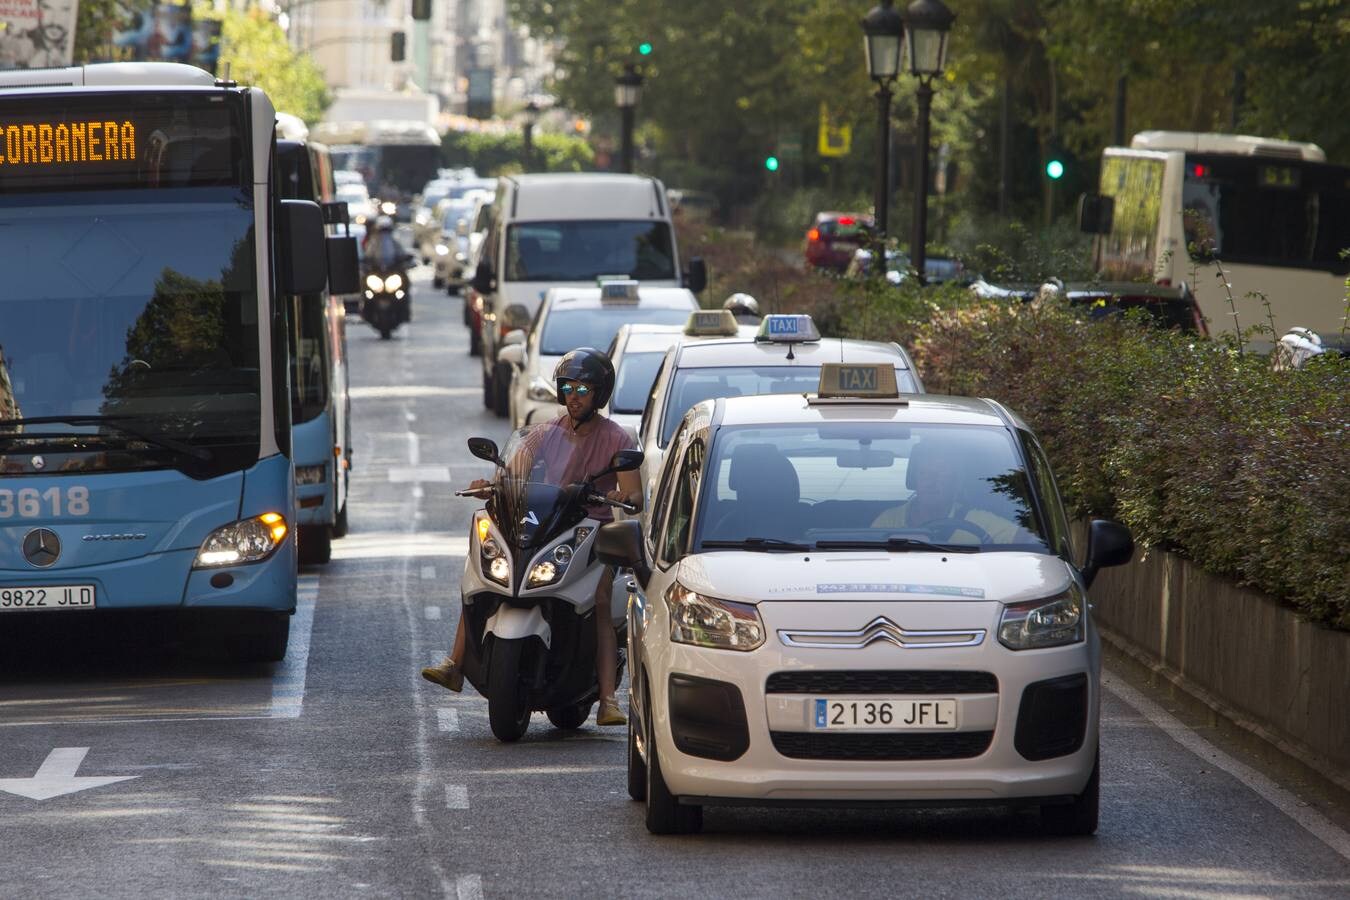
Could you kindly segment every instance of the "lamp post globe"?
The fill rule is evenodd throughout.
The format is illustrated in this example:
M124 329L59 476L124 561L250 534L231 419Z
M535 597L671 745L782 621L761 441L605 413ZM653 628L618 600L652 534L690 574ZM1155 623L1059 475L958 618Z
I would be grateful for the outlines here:
M643 78L632 63L626 63L622 74L615 79L615 102L621 113L621 170L626 173L632 173L634 168L634 128L635 108L640 99L643 82Z
M861 20L864 37L864 50L869 76L877 83L878 115L878 141L877 180L874 198L875 220L878 237L883 240L888 230L888 215L890 184L890 131L889 124L892 84L900 72L902 42L904 23L901 14L894 8L893 0L883 0Z
M932 79L941 74L946 64L948 36L956 17L940 0L915 0L907 8L904 18L906 31L905 54L908 71L920 81L916 94L917 104L916 164L917 181L910 246L910 257L920 283L924 283L926 260L926 219L928 190L930 178L929 158L931 102L933 94Z

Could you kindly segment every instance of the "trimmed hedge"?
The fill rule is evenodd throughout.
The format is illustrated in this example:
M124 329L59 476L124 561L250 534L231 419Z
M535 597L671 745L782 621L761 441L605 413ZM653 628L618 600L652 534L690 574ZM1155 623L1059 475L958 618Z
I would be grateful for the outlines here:
M1114 516L1129 526L1140 543L1179 552L1213 573L1229 576L1291 603L1315 622L1350 630L1350 361L1323 356L1302 370L1276 372L1264 356L1241 355L1227 345L1154 329L1132 318L1088 323L1062 304L987 305L939 311L918 327L913 350L929 391L995 397L1027 420L1046 447L1068 503L1075 514Z

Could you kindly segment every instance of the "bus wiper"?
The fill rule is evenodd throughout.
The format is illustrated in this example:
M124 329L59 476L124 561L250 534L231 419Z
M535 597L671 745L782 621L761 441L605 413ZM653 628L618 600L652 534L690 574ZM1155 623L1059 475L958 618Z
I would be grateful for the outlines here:
M125 436L205 462L211 460L213 455L209 450L189 445L172 439L149 434L121 423L130 418L125 416L83 415L67 416L48 416L8 419L0 419L0 428L45 424L62 424L74 426L93 425L109 427ZM37 439L51 435L37 434L16 434L0 434L0 438L26 439Z
M766 552L783 551L810 551L814 546L806 543L794 542L776 538L751 537L741 540L719 540L703 541L701 545L702 549L741 549Z
M917 551L964 553L972 553L979 552L979 546L952 544L939 544L917 539L904 537L891 537L884 540L869 541L865 540L822 540L817 543L817 548L823 550L870 549L885 549L898 552Z

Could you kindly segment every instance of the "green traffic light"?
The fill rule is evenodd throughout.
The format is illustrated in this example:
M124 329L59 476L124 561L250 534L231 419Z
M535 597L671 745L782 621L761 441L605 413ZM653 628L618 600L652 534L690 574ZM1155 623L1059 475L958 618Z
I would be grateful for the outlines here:
M779 159L775 156L769 156L764 160L764 165L767 170L771 172L776 172L779 168Z
M1046 165L1046 173L1049 178L1053 180L1058 180L1063 176L1065 169L1064 165L1059 159L1052 159Z
M649 42L641 42L638 47L638 51L640 55L645 56L650 55L653 51L653 45Z

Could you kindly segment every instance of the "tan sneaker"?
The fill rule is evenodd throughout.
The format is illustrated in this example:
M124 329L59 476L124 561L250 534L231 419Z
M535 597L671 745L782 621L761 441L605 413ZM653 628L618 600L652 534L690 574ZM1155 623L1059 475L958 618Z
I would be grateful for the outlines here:
M462 672L454 660L448 656L437 666L422 668L421 673L423 678L454 692L462 691L464 677Z
M612 699L600 701L596 719L597 725L602 726L621 726L627 724L627 719L616 702Z

